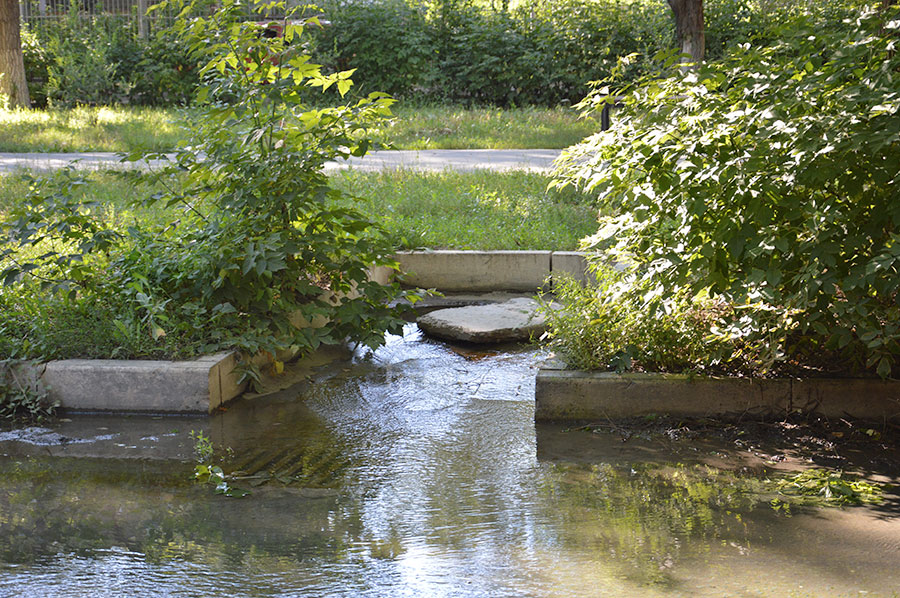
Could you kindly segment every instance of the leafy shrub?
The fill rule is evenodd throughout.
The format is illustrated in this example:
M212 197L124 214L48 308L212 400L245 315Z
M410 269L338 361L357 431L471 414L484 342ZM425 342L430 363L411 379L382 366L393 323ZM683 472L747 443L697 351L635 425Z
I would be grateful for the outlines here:
M719 60L724 56L728 48L743 43L765 46L777 42L785 23L790 23L799 18L815 18L833 25L852 17L866 4L866 0L831 0L827 3L816 0L704 0L704 13L707 60Z
M695 368L697 363L712 352L704 333L720 314L722 307L707 299L693 298L684 293L665 300L660 311L648 318L644 306L627 279L612 269L598 263L593 265L593 272L599 281L599 285L586 285L578 281L562 279L554 288L555 298L563 306L557 309L545 303L542 310L547 320L552 347L569 366L576 369L626 371L638 367L645 370L679 372Z
M521 64L531 72L528 96L540 103L552 104L565 100L578 101L583 95L589 81L605 78L613 71L619 57L635 54L641 58L632 60L626 76L630 79L645 71L653 56L674 43L674 31L669 10L663 3L638 1L624 2L597 2L586 0L565 0L551 3L532 2L519 5L515 12L515 18L531 45Z
M25 70L31 100L33 105L39 107L45 107L47 103L47 96L46 87L49 76L49 69L52 62L52 58L46 46L38 36L25 25L21 29L21 39Z
M347 72L325 76L295 44L304 27L285 18L283 38L263 38L260 25L246 19L237 0L219 7L210 17L181 18L174 27L200 52L207 85L200 91L195 137L178 151L173 165L146 177L165 184L170 191L152 195L142 205L167 204L173 219L153 229L135 225L124 231L106 228L96 202L79 200L74 190L85 183L71 173L62 172L49 182L35 181L27 199L9 210L5 227L10 242L0 253L6 263L0 277L7 284L23 284L25 291L55 293L55 305L67 305L75 321L82 299L90 308L82 321L99 340L118 340L119 358L161 350L198 353L229 349L274 355L285 349L305 353L324 343L339 343L348 338L371 346L382 343L384 329L399 330L401 310L387 305L404 295L397 286L383 286L368 280L369 266L395 264L386 257L391 249L382 232L355 210L339 192L331 189L323 168L326 161L367 152L366 127L389 114L390 98L376 93L349 105L316 109L306 107L302 99L310 87L333 88L343 96L352 85ZM62 312L49 308L38 313L37 323L47 324ZM188 14L206 14L196 4L176 4ZM31 346L40 354L51 351L43 341ZM46 330L34 338L53 338Z
M553 104L578 101L586 92L588 82L608 77L620 57L635 55L624 75L629 81L654 69L654 55L674 47L674 27L670 7L657 0L523 0L510 9L510 2L486 3L469 0L375 0L368 2L325 0L320 4L328 25L316 28L300 42L312 58L334 71L357 69L355 94L360 96L377 89L405 99L503 105ZM148 40L138 39L131 21L107 14L86 19L74 8L62 22L46 26L24 40L32 95L39 104L47 97L48 66L54 75L50 90L58 105L103 101L148 104L186 104L199 82L197 65L185 43L164 32L157 32ZM705 5L707 58L720 59L728 47L741 43L765 45L776 39L779 25L799 15L816 14L835 22L859 9L862 0L838 0L825 3L808 0L706 0Z
M722 61L629 87L623 116L612 130L593 136L569 150L562 166L563 181L587 187L612 216L601 219L601 229L588 243L593 247L624 257L636 264L634 282L625 292L627 308L652 319L664 313L665 298L709 296L734 308L707 332L734 344L730 358L749 353L761 368L801 364L829 371L856 372L876 370L883 377L891 374L900 350L898 207L896 185L900 171L900 100L895 87L900 58L894 50L893 33L900 25L896 6L880 13L872 9L838 26L802 16L780 30L782 41L769 47L737 46ZM600 88L584 102L589 109L602 107L611 88Z
M138 61L131 72L129 82L131 87L130 102L145 105L189 105L200 82L198 74L199 66L187 46L167 30L162 30L152 37L143 47Z
M80 17L78 4L73 2L65 19L49 29L46 43L53 60L49 66L46 93L50 103L67 107L79 105L97 105L126 102L130 91L127 74L129 63L138 58L138 47L132 33L123 29L117 20L102 17L87 19Z
M507 106L527 102L523 97L522 81L530 78L529 65L520 62L527 49L527 41L517 28L513 18L507 12L484 12L462 3L457 4L446 0L442 4L444 9L440 19L436 24L437 56L432 86L435 91L446 99Z
M48 101L58 106L126 104L165 105L182 105L189 102L199 83L197 75L198 66L187 45L164 30L157 31L148 39L139 38L130 19L112 15L83 15L76 4L61 20L46 23L33 30L23 27L23 49L26 61L26 72L33 103L37 106L46 106Z
M331 24L317 33L316 56L326 64L339 69L359 68L360 90L381 89L409 98L501 105L554 104L562 100L574 101L585 95L587 81L606 76L618 56L638 51L649 57L671 41L671 25L666 6L647 1L623 2L576 0L548 3L533 0L519 4L516 9L489 9L467 0L434 0L419 5L398 0L379 0L365 3L324 3L324 14Z
M372 2L343 2L327 3L325 12L328 24L312 33L316 40L315 58L328 68L339 71L357 68L358 92L381 91L391 94L408 94L427 80L435 48L423 10L400 0L377 0Z

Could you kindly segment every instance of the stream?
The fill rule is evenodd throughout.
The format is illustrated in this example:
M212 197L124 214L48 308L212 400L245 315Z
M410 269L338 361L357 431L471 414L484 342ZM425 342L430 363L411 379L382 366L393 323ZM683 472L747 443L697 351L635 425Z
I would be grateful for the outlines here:
M783 503L762 481L775 470L808 467L799 455L773 465L735 444L594 433L560 424L534 424L534 376L545 353L533 345L490 350L453 347L424 338L413 324L400 336L391 336L383 348L319 367L291 388L266 397L239 400L212 417L69 415L50 425L0 431L0 597L155 596L338 597L746 597L861 596L900 597L900 497L889 488L884 504L840 509ZM252 492L246 498L228 498L192 481L193 432L210 437L226 470L239 472L234 484ZM896 466L863 472L871 479L898 484Z

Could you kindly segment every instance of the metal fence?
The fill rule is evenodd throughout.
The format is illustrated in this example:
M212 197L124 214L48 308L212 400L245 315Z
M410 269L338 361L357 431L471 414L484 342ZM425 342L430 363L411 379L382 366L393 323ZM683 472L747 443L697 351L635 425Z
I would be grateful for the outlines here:
M159 0L18 0L21 20L34 30L70 19L92 22L99 18L114 20L124 26L130 27L142 37L146 37L158 27L165 27L174 19L175 13L172 9L155 11L148 15L146 10ZM266 10L268 18L284 13L270 8ZM247 16L249 20L262 18L260 13L249 12ZM296 4L298 0L288 0L288 5Z
M19 5L21 20L34 30L68 19L91 20L98 18L113 19L125 26L132 27L141 37L146 37L159 22L168 20L165 14L155 13L151 16L146 15L148 7L153 4L153 0L20 0Z

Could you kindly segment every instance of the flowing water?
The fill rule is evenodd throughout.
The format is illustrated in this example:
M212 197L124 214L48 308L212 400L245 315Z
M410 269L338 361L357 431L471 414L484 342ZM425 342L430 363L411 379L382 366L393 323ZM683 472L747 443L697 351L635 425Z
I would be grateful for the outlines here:
M412 327L377 351L322 368L305 381L274 396L241 401L212 418L74 416L51 427L0 432L0 590L0 596L251 596L445 597L734 596L900 596L900 521L895 494L882 506L839 509L796 506L772 508L772 494L760 480L760 459L748 452L712 443L629 438L533 423L534 373L543 355L533 347L493 353L469 352L426 340ZM230 447L225 466L244 478L236 483L253 491L249 498L227 498L191 481L192 431L205 433L220 447ZM896 482L896 471L881 471L879 479Z

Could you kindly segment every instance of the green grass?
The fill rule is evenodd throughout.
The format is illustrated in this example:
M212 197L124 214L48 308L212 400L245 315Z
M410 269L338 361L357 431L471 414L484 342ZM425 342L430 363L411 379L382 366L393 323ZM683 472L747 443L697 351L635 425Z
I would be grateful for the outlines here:
M99 171L81 173L90 183L82 187L81 198L95 200L105 207L101 218L117 230L133 225L151 224L167 218L166 209L158 203L149 208L141 207L136 208L131 205L132 200L148 197L154 193L164 191L163 187L140 184L136 185L119 171ZM4 208L11 206L29 193L29 182L18 175L0 175L0 222L6 217Z
M423 173L408 171L377 173L341 171L331 176L334 186L358 197L355 206L384 227L398 248L445 248L490 250L513 249L574 250L580 239L596 230L596 212L587 199L573 191L547 191L548 177L538 174L519 172L496 173L487 171ZM148 196L156 190L131 183L112 172L95 172L87 175L91 183L84 191L107 207L103 217L119 228L134 224L148 224L169 218L159 203L150 209L128 207L132 200ZM0 206L9 206L27 193L27 184L15 176L0 176Z
M385 228L398 247L414 249L419 247L492 250L575 250L580 239L596 230L596 212L585 198L574 192L547 191L548 176L518 172L497 173L484 171L425 173L401 170L378 173L341 172L331 177L335 187L361 197L357 207Z
M176 145L183 135L180 124L186 116L184 110L156 108L115 106L111 107L83 107L71 109L39 110L0 110L0 152L73 152L77 151L120 152L141 149L157 151L168 149Z
M412 107L399 104L394 107L395 118L385 127L371 133L375 141L392 144L397 149L562 149L578 142L600 128L593 119L579 119L575 109L566 107L545 108L533 107L508 109L490 108L468 108L457 106Z
M382 144L390 144L396 149L560 149L576 143L596 130L597 124L591 120L579 120L574 109L565 107L549 108L530 107L504 110L495 108L465 108L457 106L411 106L396 104L394 110L396 117L384 126L371 132L374 140ZM190 119L190 112L182 108L111 107L40 110L0 110L0 152L125 152L141 149L159 151L173 148L183 138L182 124Z

